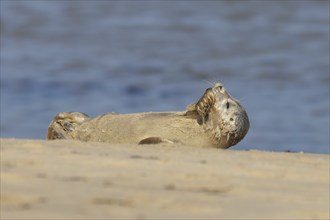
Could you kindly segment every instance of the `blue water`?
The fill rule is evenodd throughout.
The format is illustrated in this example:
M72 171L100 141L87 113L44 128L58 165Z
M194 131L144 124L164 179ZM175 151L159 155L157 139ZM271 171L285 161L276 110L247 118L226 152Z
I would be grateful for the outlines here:
M251 128L246 138L232 149L256 149L276 151L301 151L315 153L329 153L329 1L142 1L1 1L1 138L21 138L44 139L48 124L56 113L62 111L81 111L93 116L109 112L129 113L133 112L183 110L189 104L197 100L212 82L221 81L234 97L238 98L246 109L250 118Z

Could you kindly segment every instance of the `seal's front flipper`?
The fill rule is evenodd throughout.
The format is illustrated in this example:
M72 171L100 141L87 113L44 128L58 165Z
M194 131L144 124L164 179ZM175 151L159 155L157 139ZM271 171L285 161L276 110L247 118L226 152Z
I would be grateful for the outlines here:
M159 137L149 137L144 139L143 139L138 143L141 144L152 144L167 143L172 143L170 144L174 143L174 142L168 139L166 139Z

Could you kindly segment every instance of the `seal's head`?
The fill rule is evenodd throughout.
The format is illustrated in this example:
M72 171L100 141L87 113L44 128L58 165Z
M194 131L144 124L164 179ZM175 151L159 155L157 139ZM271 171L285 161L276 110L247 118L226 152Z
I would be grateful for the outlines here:
M203 95L200 100L196 103L195 107L199 117L198 121L204 128L212 133L212 136L215 140L220 148L227 148L236 144L243 139L248 131L249 127L249 120L246 112L238 100L234 99L228 92L221 83L216 83L212 88L208 88Z

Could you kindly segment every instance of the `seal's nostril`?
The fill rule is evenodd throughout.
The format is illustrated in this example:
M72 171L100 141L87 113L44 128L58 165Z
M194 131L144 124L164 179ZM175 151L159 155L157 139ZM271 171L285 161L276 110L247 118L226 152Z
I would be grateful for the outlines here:
M233 121L235 119L231 118L230 117L230 121Z
M228 101L226 104L226 107L228 110L230 105Z

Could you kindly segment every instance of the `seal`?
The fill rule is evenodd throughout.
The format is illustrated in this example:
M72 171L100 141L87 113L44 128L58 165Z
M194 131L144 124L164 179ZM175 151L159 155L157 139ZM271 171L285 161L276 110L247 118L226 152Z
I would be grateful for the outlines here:
M186 111L178 112L166 112L123 114L109 113L92 118L85 114L80 112L61 112L56 115L49 125L47 135L47 140L60 139L71 139L83 141L91 141L115 143L141 144L174 143L179 143L190 146L213 147L221 148L225 149L235 145L244 138L249 129L249 121L247 113L239 101L232 97L221 83L216 83L213 87L207 89L198 101L188 106Z

